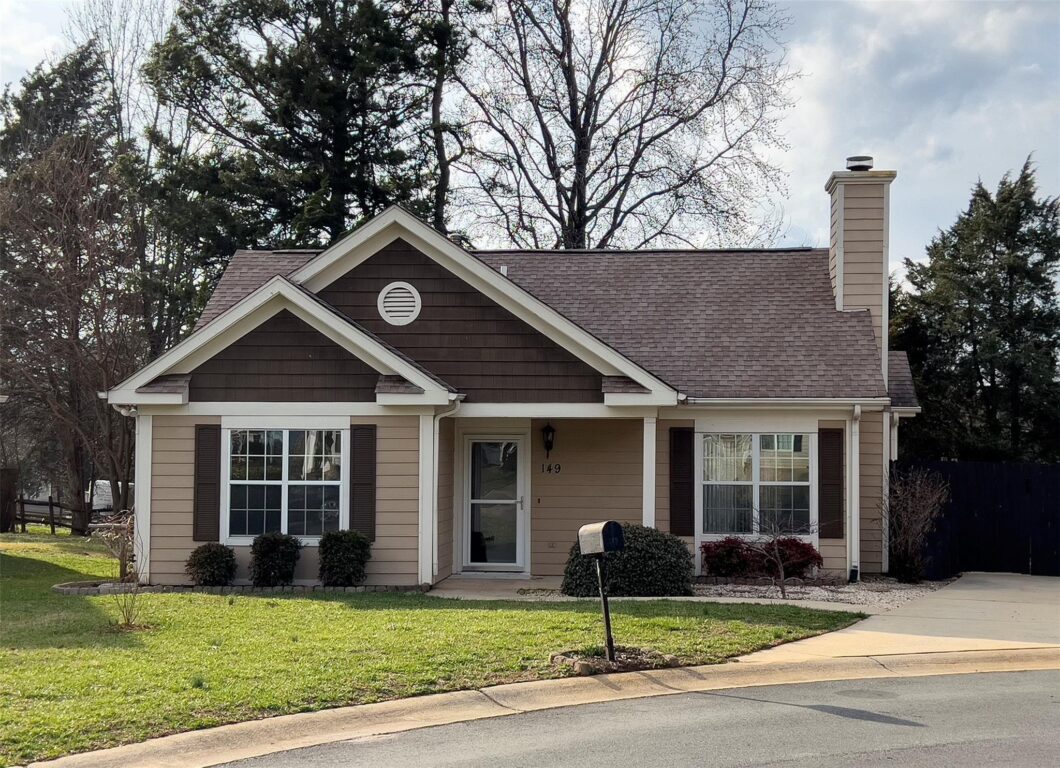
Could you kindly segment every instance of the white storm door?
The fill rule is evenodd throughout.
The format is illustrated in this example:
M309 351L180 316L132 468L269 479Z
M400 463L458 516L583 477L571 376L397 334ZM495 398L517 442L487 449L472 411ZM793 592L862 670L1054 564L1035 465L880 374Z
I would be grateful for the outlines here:
M465 533L464 552L466 565L469 569L518 571L524 568L524 480L522 466L523 439L518 437L489 438L471 437L466 440Z

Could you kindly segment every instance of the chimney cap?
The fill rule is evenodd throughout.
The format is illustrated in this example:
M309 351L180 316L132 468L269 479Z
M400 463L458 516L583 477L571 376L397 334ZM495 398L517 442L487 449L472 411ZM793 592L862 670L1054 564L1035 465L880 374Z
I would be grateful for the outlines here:
M846 163L846 168L850 171L870 171L873 167L873 160L872 156L865 155L847 156Z

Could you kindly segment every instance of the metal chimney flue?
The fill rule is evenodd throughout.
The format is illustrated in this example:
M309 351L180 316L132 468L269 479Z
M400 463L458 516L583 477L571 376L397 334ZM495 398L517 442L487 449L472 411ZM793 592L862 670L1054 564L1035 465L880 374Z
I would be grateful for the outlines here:
M862 155L857 156L851 156L846 159L846 168L850 171L870 171L873 167L873 160L872 156Z

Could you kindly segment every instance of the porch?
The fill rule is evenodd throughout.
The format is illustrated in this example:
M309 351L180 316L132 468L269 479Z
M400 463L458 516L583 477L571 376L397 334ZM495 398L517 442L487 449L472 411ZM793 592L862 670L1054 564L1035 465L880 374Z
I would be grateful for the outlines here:
M581 524L606 519L651 525L669 531L668 476L668 429L687 422L639 418L498 418L443 418L438 425L437 532L435 583L456 573L474 579L486 588L499 579L509 582L502 588L511 591L511 578L527 579L528 588L544 577L554 589ZM546 448L544 431L547 426L554 435L550 448Z

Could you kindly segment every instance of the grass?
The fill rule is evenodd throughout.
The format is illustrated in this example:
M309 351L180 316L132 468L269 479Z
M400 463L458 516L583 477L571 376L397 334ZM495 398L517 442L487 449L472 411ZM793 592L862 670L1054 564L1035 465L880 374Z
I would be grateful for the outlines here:
M141 620L150 630L126 633L115 628L117 609L114 597L63 596L49 591L54 583L114 576L115 564L97 545L82 538L29 534L0 535L0 765L42 759L188 730L258 717L564 675L548 663L550 652L599 644L602 625L594 603L463 602L410 594L232 596L197 594L143 594ZM706 663L846 626L856 616L788 607L655 601L613 603L614 632L620 644L649 647L690 664Z

